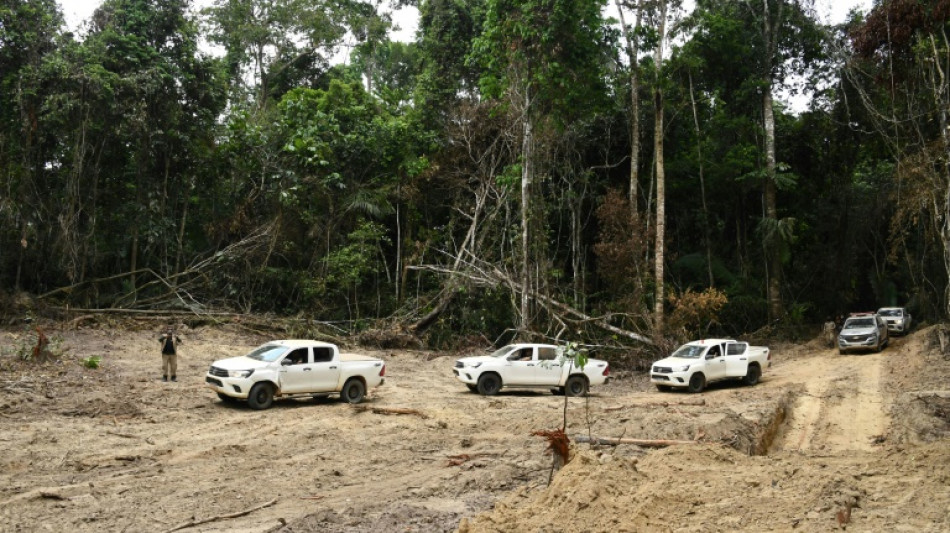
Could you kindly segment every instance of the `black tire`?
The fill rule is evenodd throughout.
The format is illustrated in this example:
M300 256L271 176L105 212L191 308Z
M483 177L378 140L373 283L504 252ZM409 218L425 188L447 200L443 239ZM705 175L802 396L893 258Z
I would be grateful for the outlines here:
M693 374L690 378L689 382L688 387L689 392L693 393L697 393L701 392L705 389L706 381L704 374L698 372Z
M761 377L761 368L756 364L752 364L747 368L747 373L743 379L743 383L748 386L752 386L756 385L759 381Z
M569 377L565 384L564 391L567 396L575 397L584 396L587 394L589 387L587 379L584 377L579 375L575 375Z
M472 384L466 384L467 389L472 392L477 392L477 386Z
M251 389L248 398L248 404L252 409L259 410L269 409L272 406L274 398L274 389L272 385L268 383L256 383Z
M219 392L217 394L220 400L224 403L230 404L234 404L238 402L238 399Z
M478 380L477 389L480 394L487 396L492 396L496 394L500 391L502 384L501 377L494 373L487 373L481 375Z
M357 404L361 402L365 396L366 390L365 384L359 379L355 378L351 378L345 383L341 392L341 399L342 399L351 404Z
M668 392L670 391L670 387L665 385L656 384L655 386L658 391L663 392Z

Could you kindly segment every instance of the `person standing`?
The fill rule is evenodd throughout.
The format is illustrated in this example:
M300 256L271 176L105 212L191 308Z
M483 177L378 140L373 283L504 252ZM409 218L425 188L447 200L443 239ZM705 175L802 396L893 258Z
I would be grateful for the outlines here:
M159 340L161 344L162 364L163 374L162 381L167 382L170 376L172 382L177 382L177 347L182 342L180 338L172 327L168 326L165 331L160 335Z

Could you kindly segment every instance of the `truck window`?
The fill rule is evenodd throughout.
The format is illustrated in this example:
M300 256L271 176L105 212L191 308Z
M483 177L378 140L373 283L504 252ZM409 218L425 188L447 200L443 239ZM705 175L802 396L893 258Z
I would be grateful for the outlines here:
M291 362L288 364L295 365L306 364L308 361L308 348L298 348L293 351L287 355L285 359Z
M510 354L507 359L510 361L531 361L533 353L533 348L527 347L515 351Z
M538 352L538 360L555 360L557 357L557 352L556 348L546 347L539 347Z
M313 348L314 363L324 362L328 362L332 361L332 349L325 347L319 348Z
M721 356L721 352L720 347L719 345L715 345L710 348L709 351L706 356L706 359L712 359L717 358Z
M727 345L727 355L731 356L734 355L740 355L744 353L747 347L747 343L731 343Z

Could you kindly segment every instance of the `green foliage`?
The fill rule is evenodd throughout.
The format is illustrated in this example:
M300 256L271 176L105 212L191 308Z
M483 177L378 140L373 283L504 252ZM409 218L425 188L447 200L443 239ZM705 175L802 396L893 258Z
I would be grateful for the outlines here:
M629 217L629 84L614 32L601 20L602 0L429 0L420 3L420 31L416 43L391 43L386 33L392 21L373 2L218 0L195 21L185 0L105 0L78 39L64 32L60 10L54 0L18 0L0 5L0 291L54 294L47 301L94 307L178 307L182 300L249 311L275 310L365 321L394 316L413 318L430 311L446 286L457 296L425 337L432 346L453 347L472 339L495 341L516 322L517 296L510 287L465 285L462 276L444 276L464 244L461 268L491 268L515 278L519 273L519 191L524 171L533 171L530 227L537 224L532 250L537 289L590 315L642 332L649 328L654 223ZM926 2L884 2L848 30L857 53L842 63L856 66L809 111L797 114L776 102L777 166L774 177L766 174L761 109L763 90L795 94L794 73L834 80L822 58L822 31L800 1L768 2L784 8L774 55L765 54L762 3L701 0L681 25L669 65L660 75L667 107L667 260L684 328L739 333L762 326L768 313L763 296L772 270L765 252L779 251L789 321L806 323L828 314L914 300L927 309L945 309L949 287L940 229L947 186L942 135L948 90L938 67L946 57L945 12ZM778 190L778 220L763 220L762 186L770 178ZM654 201L648 171L653 148L642 144L640 205ZM642 51L652 48L658 35L648 12L637 36ZM329 65L348 32L355 45L347 64ZM204 38L224 48L224 58L209 57L198 47ZM642 139L651 138L650 105L641 105ZM533 127L532 153L522 154L525 117ZM728 300L714 310L710 281ZM542 335L554 328L537 307Z
M327 266L327 282L346 287L355 286L366 276L375 271L377 264L377 251L381 245L389 244L390 240L386 235L385 228L379 224L363 220L348 236L347 244L327 255L325 262Z
M82 366L86 368L93 369L99 369L103 357L94 355L83 359L81 361Z
M574 342L569 342L558 347L557 351L559 360L562 364L566 362L577 368L583 369L587 365L589 358L587 349L583 348L578 344Z
M499 98L510 87L530 98L535 112L542 116L550 113L556 123L563 124L598 102L603 92L602 75L606 55L602 46L606 43L601 15L605 0L488 0L483 33L473 43L471 63L484 68L479 84L483 93L492 98Z

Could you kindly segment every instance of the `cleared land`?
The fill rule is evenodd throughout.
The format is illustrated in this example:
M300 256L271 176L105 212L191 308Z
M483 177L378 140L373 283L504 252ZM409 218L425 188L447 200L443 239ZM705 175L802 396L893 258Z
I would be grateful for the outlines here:
M491 399L471 393L450 374L457 354L359 350L387 361L387 381L358 408L333 400L284 400L266 412L223 404L203 383L205 370L214 359L240 354L267 339L229 326L184 331L178 383L161 383L156 332L104 326L74 330L48 324L45 331L66 350L59 361L41 365L21 363L8 353L25 341L22 329L0 331L0 415L0 530L5 531L373 531L825 531L843 526L852 531L950 531L950 361L941 352L932 328L895 340L882 354L842 355L820 344L773 346L774 364L755 388L719 383L700 395L656 392L641 373L622 376L585 399L568 399L568 435L696 441L666 448L575 445L575 458L548 483L551 467L545 441L531 432L561 426L565 398L541 391L505 391ZM101 355L101 369L84 368L80 360Z

